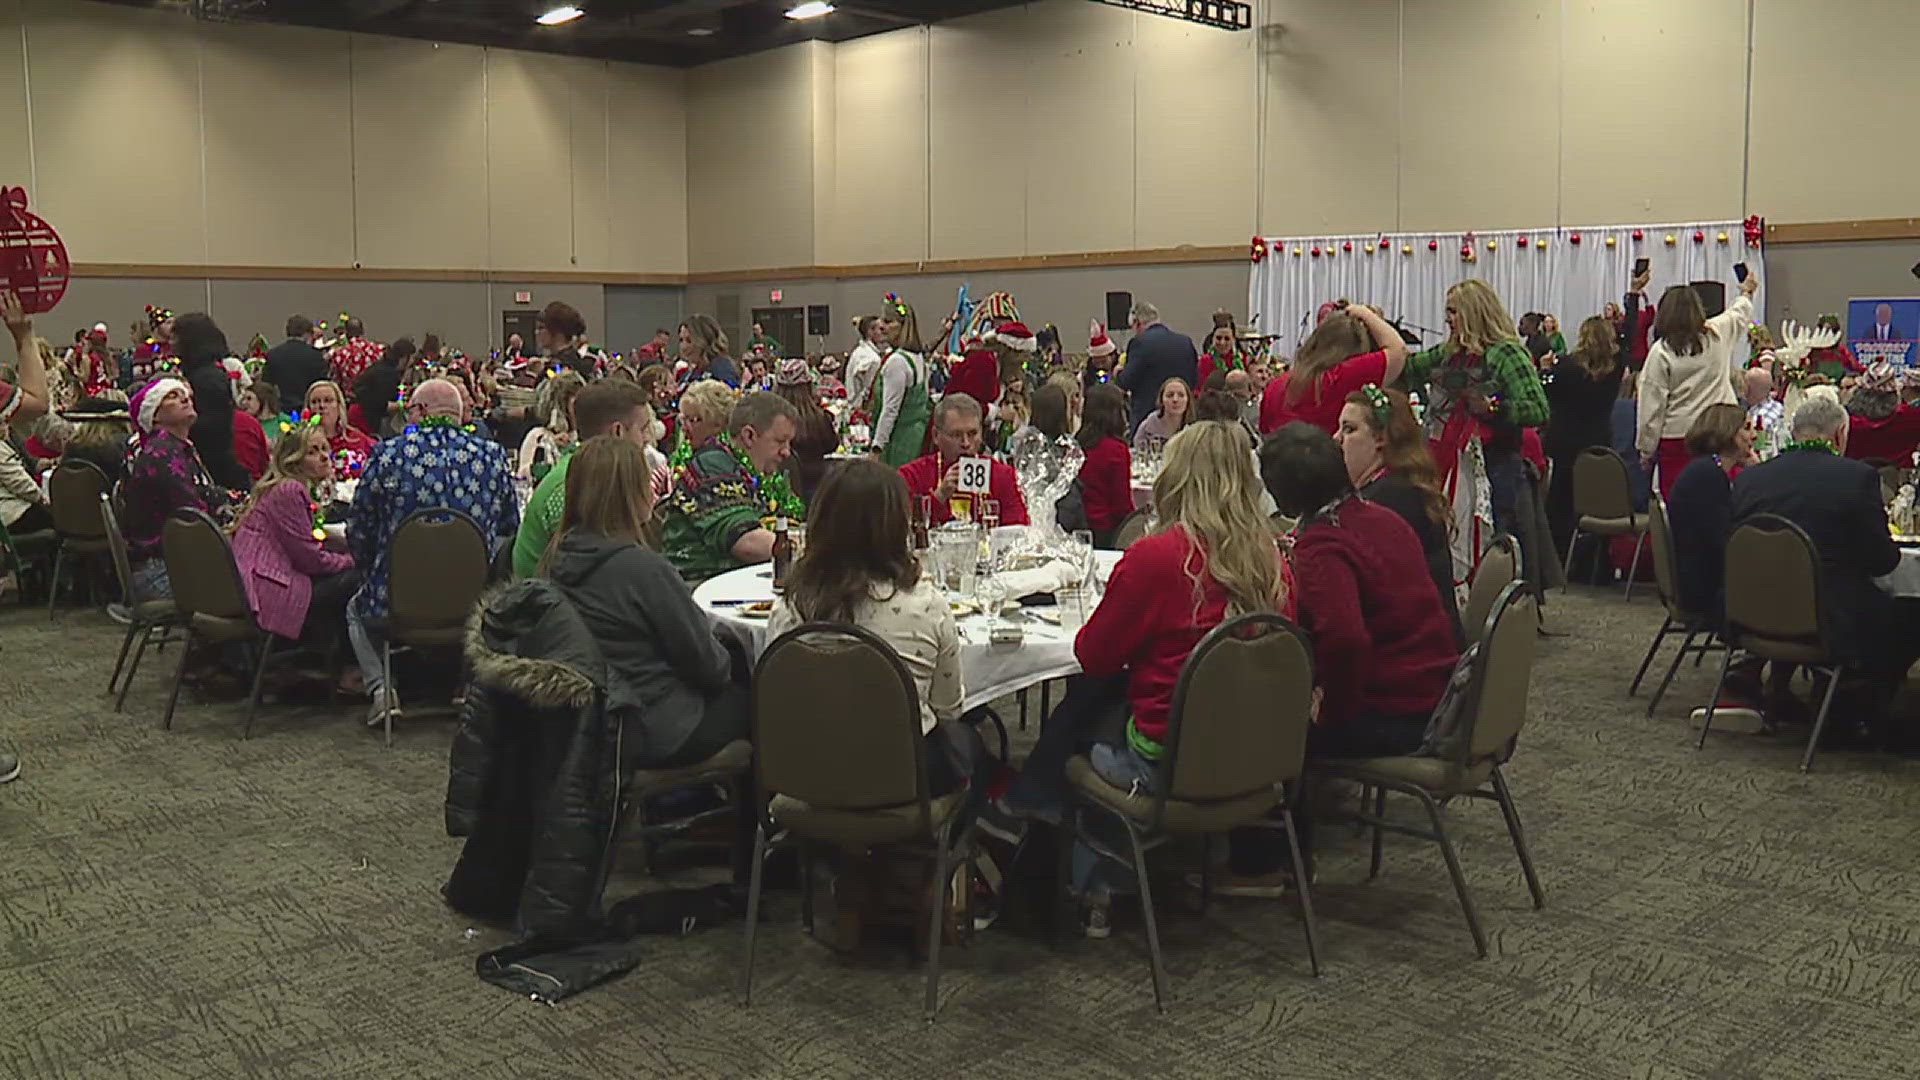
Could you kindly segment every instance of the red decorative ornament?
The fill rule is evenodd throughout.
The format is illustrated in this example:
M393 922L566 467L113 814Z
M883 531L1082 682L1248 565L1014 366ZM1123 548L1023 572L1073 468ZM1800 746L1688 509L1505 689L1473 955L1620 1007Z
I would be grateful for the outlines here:
M1765 226L1764 219L1758 215L1752 215L1746 219L1742 226L1746 243L1750 247L1759 247L1763 239Z
M1700 230L1696 230L1693 236L1694 243L1703 243L1705 240L1705 236L1704 232Z
M1579 245L1581 242L1581 234L1576 232L1569 235L1569 242L1574 245Z
M1428 246L1430 251L1437 251L1438 244L1437 239L1430 239Z
M1354 249L1350 240L1342 243L1342 250L1346 252L1350 252Z
M43 220L27 210L28 196L22 187L0 188L0 279L8 290L18 294L25 313L38 314L51 310L62 298L69 282L70 268L66 247L55 230Z
M1635 229L1632 233L1632 238L1635 242L1639 242L1643 240L1643 231L1639 229Z
M1321 250L1319 246L1315 246L1310 249L1310 255L1313 257L1319 257L1321 254Z
M1263 261L1269 253L1268 245L1264 237L1254 236L1251 241L1250 257L1252 262L1257 264Z
M1528 237L1525 235L1520 235L1517 239L1517 244L1519 248L1526 248L1529 243Z
M1473 250L1470 244L1463 244L1460 250L1460 253L1463 259L1471 259L1473 256Z
M1383 237L1378 240L1378 247L1382 250L1387 250L1390 246L1390 242L1388 238Z

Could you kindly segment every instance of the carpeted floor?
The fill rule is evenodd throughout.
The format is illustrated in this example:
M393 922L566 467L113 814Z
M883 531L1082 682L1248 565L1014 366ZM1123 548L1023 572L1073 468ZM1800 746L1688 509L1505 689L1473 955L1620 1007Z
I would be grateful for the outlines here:
M471 959L500 936L478 933L440 906L437 890L457 849L440 824L450 723L422 720L387 749L347 711L269 709L249 741L238 739L238 708L185 701L171 733L158 730L166 663L148 664L121 715L102 694L120 629L92 611L0 613L0 737L24 755L24 777L0 789L0 1076L260 1077L711 1076L1897 1077L1915 1075L1920 981L1920 764L1853 754L1823 755L1810 777L1796 773L1798 744L1735 731L1692 750L1685 713L1706 694L1711 670L1685 670L1656 718L1624 690L1659 615L1651 600L1580 591L1551 600L1550 620L1571 635L1543 641L1531 723L1510 771L1549 898L1533 912L1494 806L1457 806L1452 817L1494 952L1478 962L1435 850L1390 837L1384 876L1364 881L1364 843L1331 828L1317 891L1326 975L1312 979L1290 902L1223 901L1200 920L1176 897L1161 898L1174 1002L1165 1018L1155 1014L1137 919L1123 918L1112 939L1053 949L1039 935L993 930L950 954L938 1024L921 1022L919 970L899 955L841 960L799 934L793 895L776 896L762 942L755 1007L736 1005L737 927L652 942L650 959L628 977L551 1008L479 982Z

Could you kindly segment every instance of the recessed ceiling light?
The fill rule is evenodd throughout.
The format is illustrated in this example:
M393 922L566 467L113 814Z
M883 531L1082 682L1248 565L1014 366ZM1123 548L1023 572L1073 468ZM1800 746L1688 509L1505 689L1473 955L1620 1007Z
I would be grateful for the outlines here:
M801 20L819 18L831 13L835 10L834 5L823 0L807 0L784 12L785 16L790 19Z
M580 7L572 5L562 5L551 9L536 18L538 24L546 26L553 26L563 24L582 17L585 13Z
M687 30L687 34L690 36L702 37L715 35L716 31L714 28L706 26L697 26Z

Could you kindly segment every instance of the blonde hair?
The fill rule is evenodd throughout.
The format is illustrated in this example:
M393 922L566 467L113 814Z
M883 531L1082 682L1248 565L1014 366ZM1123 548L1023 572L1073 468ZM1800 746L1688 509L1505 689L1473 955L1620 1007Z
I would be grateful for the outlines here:
M738 396L734 389L717 380L704 379L695 382L684 391L679 401L679 410L683 414L709 422L724 424L728 422Z
M573 401L586 384L582 376L571 370L562 370L544 380L536 395L536 408L545 427L553 434L571 433L574 429L571 408Z
M1057 371L1047 378L1045 385L1057 386L1067 397L1067 434L1071 434L1077 429L1084 405L1085 389L1080 378L1066 371Z
M1254 612L1277 612L1285 599L1273 534L1260 507L1261 486L1243 427L1223 421L1199 421L1187 425L1166 443L1162 471L1152 486L1159 532L1181 527L1203 554L1206 573L1227 592L1229 617ZM1203 590L1199 571L1189 562L1185 569L1192 584L1196 611L1202 602Z
M1456 313L1459 328L1452 338L1454 344L1474 353L1483 353L1497 343L1519 340L1514 323L1496 292L1486 283L1478 279L1466 279L1454 285L1446 294L1447 305Z
M313 413L312 401L315 391L322 388L331 388L339 402L339 425L342 431L348 426L347 412L348 402L346 395L337 383L329 379L321 379L309 384L301 403L302 416ZM324 422L321 427L324 431Z
M309 440L317 436L321 441L322 449L330 452L330 444L323 428L316 424L301 423L285 430L273 444L266 473L253 489L244 507L235 518L236 530L264 496L280 484L288 482L310 483L299 471L300 465L308 451Z
M702 361L727 353L729 346L728 338L711 316L696 313L688 316L682 324Z

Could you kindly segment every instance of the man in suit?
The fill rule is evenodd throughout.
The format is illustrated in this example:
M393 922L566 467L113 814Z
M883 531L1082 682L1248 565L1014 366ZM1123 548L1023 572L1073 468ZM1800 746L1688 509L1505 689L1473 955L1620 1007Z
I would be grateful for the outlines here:
M1900 336L1891 325L1893 313L1890 303L1882 302L1875 307L1875 323L1869 335L1870 340L1883 341L1895 340Z
M289 412L303 408L307 389L313 382L326 379L330 371L326 356L313 343L316 333L313 322L305 316L295 314L286 320L286 340L268 350L262 377L278 391L282 409Z
M1791 420L1792 445L1773 459L1743 471L1731 487L1731 519L1735 526L1762 513L1777 515L1799 526L1811 539L1819 559L1826 618L1835 655L1858 666L1857 698L1844 704L1837 698L1827 724L1836 741L1847 741L1850 718L1863 718L1886 743L1886 707L1920 651L1920 601L1894 598L1874 581L1898 568L1902 556L1890 536L1876 469L1845 457L1850 416L1836 401L1812 397L1797 409ZM1842 682L1842 697L1848 696L1849 684Z
M1156 306L1143 301L1135 304L1131 311L1132 337L1127 347L1124 365L1113 381L1130 394L1130 432L1157 408L1160 387L1167 379L1179 377L1194 389L1197 380L1198 354L1192 339L1172 330L1163 323Z

